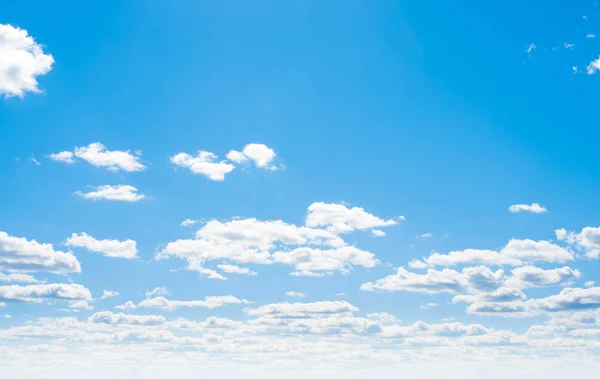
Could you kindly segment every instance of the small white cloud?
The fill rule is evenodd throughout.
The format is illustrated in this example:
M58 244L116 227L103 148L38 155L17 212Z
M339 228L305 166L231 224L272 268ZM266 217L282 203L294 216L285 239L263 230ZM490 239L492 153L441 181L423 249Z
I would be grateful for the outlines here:
M12 317L12 315L8 314L4 314L4 318L7 319L11 319Z
M597 59L592 61L587 67L587 73L590 75L595 74L599 69L600 71L600 57Z
M38 93L42 91L38 88L37 77L48 73L51 69L54 62L52 55L44 53L43 46L35 42L33 38L29 36L27 30L21 29L8 24L0 24L0 95L7 97L17 96L22 98L26 92L31 92Z
M512 205L508 208L510 212L515 213L523 212L527 212L538 213L539 214L548 212L546 208L537 203L532 203L531 205L523 204L518 204Z
M249 269L244 267L240 267L236 265L224 264L220 264L216 266L222 271L229 274L235 274L242 275L255 276L258 274L257 273Z
M113 297L119 296L119 292L112 291L108 290L104 290L103 293L100 298L102 300Z
M371 231L374 237L382 237L386 236L386 233L384 231L375 229Z
M49 156L47 157L55 161L62 162L67 164L71 164L75 163L74 156L73 152L67 151L63 151L61 152L47 155Z
M288 291L287 293L286 291L286 296L291 297L295 297L302 298L306 297L306 294L302 293L303 292Z
M35 156L32 155L30 158L31 162L32 162L36 165L38 166L41 165L41 162L36 159Z
M156 308L169 311L173 311L178 308L184 307L185 308L203 308L214 309L229 304L237 304L248 303L248 301L239 299L230 295L225 296L208 296L203 299L205 300L190 300L184 301L174 300L170 300L163 297L159 297L147 298L137 305L140 307L151 308Z
M528 55L532 55L531 54L537 47L535 43L532 43L527 46L526 50L525 50Z
M138 193L138 189L136 187L129 185L103 185L95 187L95 190L86 193L79 191L74 192L74 194L86 199L96 200L103 199L103 200L116 201L135 202L148 198L144 195Z
M428 268L428 264L420 260L413 259L413 260L408 263L408 266L413 269L424 269Z
M111 171L118 171L120 170L130 172L140 171L146 169L146 166L141 163L139 156L131 154L129 150L125 151L109 151L102 143L97 142L81 147L76 147L73 154L78 158L86 161L90 164L97 167L104 167Z
M66 240L65 245L67 246L84 248L90 251L101 254L107 257L116 258L132 259L137 258L137 252L136 241L129 239L124 241L112 240L108 239L102 240L98 240L91 236L85 233L78 234L74 233Z
M163 296L170 295L170 291L165 287L157 287L150 291L146 291L145 296L148 298L156 296Z
M242 153L247 157L253 161L257 167L264 168L271 170L275 170L278 168L272 164L273 160L275 159L276 155L275 151L263 144L258 144L252 143L246 145L243 150Z
M137 308L137 306L131 301L127 301L127 302L121 305L115 306L115 309L122 310L132 310Z
M248 159L244 153L234 150L230 150L228 154L226 156L229 160L235 163L241 163L247 161Z
M346 295L345 293L341 292L340 293L336 293L335 296L338 297L342 297Z
M422 310L425 310L437 307L440 305L437 303L428 303L420 306L421 311Z
M193 220L188 218L186 219L180 223L180 226L183 227L189 227L197 223L199 221L197 220Z
M595 284L595 282L593 281L586 281L584 284L585 287L593 287Z
M419 237L422 238L431 238L433 237L433 233L428 232L428 233L421 234Z
M170 158L171 162L177 166L187 168L194 174L203 175L208 178L215 181L222 181L225 179L225 175L229 173L235 169L235 166L225 161L215 161L219 157L211 152L203 151L199 151L197 156L194 157L186 153L178 153Z
M591 33L590 33L586 35L586 38L591 39L595 39L596 37L596 35Z
M356 230L361 230L391 226L399 223L393 219L385 220L367 212L363 208L357 207L350 208L342 203L333 203L315 202L309 206L305 224L310 227L322 227L327 226L329 231L336 233L347 233Z
M564 45L565 49L573 50L575 45L571 43L566 43L565 41Z

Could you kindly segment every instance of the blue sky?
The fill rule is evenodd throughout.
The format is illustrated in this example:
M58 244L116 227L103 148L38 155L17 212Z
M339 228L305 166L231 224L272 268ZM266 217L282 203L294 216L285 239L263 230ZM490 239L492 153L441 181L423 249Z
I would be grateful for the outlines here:
M509 1L494 5L473 1L385 1L123 2L5 2L0 5L0 257L0 373L11 378L77 378L91 370L95 377L279 377L292 371L299 377L343 377L474 378L495 364L497 377L529 377L529 369L555 379L571 372L589 379L599 363L597 339L600 334L599 240L600 172L597 163L596 95L600 65L600 8L592 1ZM78 367L66 370L62 364L75 361Z

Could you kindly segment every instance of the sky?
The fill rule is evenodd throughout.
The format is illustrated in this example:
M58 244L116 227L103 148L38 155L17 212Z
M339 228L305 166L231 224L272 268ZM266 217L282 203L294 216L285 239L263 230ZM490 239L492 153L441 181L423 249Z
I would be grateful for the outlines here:
M506 378L595 378L600 364L600 167L598 163L597 92L600 76L600 8L595 1L404 1L145 1L26 1L0 3L0 376L13 379L139 378L367 378Z

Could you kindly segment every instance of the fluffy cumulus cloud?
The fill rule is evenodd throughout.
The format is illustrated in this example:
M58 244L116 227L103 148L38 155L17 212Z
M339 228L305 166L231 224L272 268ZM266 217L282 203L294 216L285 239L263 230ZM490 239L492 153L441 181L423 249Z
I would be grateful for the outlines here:
M565 241L579 250L584 252L589 259L598 259L600 256L600 227L585 227L579 233L575 232L569 232L564 229L559 229L555 231L558 240Z
M246 145L241 152L234 150L230 150L226 157L231 161L237 163L241 163L250 160L258 167L270 170L276 170L278 167L272 163L276 157L276 154L274 150L263 144L250 143Z
M241 267L236 265L224 264L220 264L216 267L225 273L230 274L247 275L251 276L255 276L258 274L257 273L245 267Z
M88 192L76 191L74 194L79 196L85 199L96 200L120 201L129 202L136 202L147 198L145 195L138 193L138 189L136 187L129 185L102 185L97 187L93 190Z
M541 287L548 287L560 285L566 285L570 284L581 276L579 271L566 266L561 268L546 270L532 266L525 266L512 270L512 277L506 283L511 287L518 288Z
M7 274L3 273L0 273L0 282L21 283L35 283L39 282L36 278L30 275L21 273L11 273Z
M155 308L168 311L173 311L179 308L205 308L212 309L221 307L230 304L237 304L248 303L246 300L242 300L230 295L224 296L208 296L201 300L171 300L161 296L147 298L138 304L137 307L148 308Z
M0 24L0 94L6 97L10 97L14 96L23 97L26 92L32 92L36 93L40 92L37 79L38 77L47 73L50 71L54 62L52 55L45 53L42 45L38 44L25 30L9 24Z
M390 226L398 224L396 220L385 220L367 212L363 208L357 207L350 208L343 204L317 202L310 205L308 209L308 214L306 218L306 225L309 227L327 227L327 229L335 233L345 233L360 230Z
M0 231L0 270L27 272L32 272L41 271L61 274L64 273L76 273L81 271L80 263L72 253L54 250L53 245L46 243L39 243L35 240L28 240L25 238L11 236L5 232Z
M397 291L418 292L430 294L443 293L457 294L466 293L474 293L482 291L491 292L499 288L503 283L505 279L505 274L503 270L492 271L485 266L464 268L461 272L450 269L445 269L441 271L430 269L424 274L419 274L409 271L402 267L398 268L395 274L390 275L377 281L364 283L360 288L365 291Z
M107 299L112 297L116 297L119 296L119 293L115 291L105 290L103 290L103 293L100 298L102 300Z
M134 155L129 150L125 151L120 151L116 150L112 151L107 149L102 143L95 142L85 146L79 147L75 147L74 152L64 151L48 155L49 158L56 161L70 164L74 163L76 158L83 160L92 165L98 167L102 167L114 172L122 171L129 172L141 171L147 168L141 162L138 154Z
M600 70L600 57L596 59L591 61L587 67L587 73L590 75L594 74L598 71Z
M163 316L151 315L135 315L120 313L113 313L109 311L105 311L101 312L98 312L89 317L89 321L93 323L101 323L115 325L123 324L132 325L156 325L163 324L166 320Z
M78 284L72 284L53 283L49 284L38 284L22 286L18 285L0 286L0 300L9 301L32 302L42 302L49 299L72 300L92 300L91 292L83 286Z
M136 241L130 239L122 241L108 239L102 240L98 240L85 233L78 234L74 233L66 240L65 245L73 247L79 247L84 248L90 251L98 253L108 257L117 258L132 259L137 258L137 252Z
M519 266L529 262L534 262L539 261L553 263L562 263L574 260L574 254L568 250L547 241L535 241L528 239L523 240L515 239L511 239L504 248L499 251L488 250L468 249L460 251L454 251L447 254L434 253L423 260L429 266L450 266L470 264L494 265L499 266L507 265L514 266Z
M538 213L538 214L547 212L546 208L537 203L532 203L531 205L523 204L515 204L510 206L509 209L510 212L515 213L525 212Z
M173 164L180 167L188 168L193 174L202 175L214 181L222 181L225 179L225 175L236 169L234 165L225 161L217 161L218 156L210 152L204 151L199 151L196 157L186 153L179 153L171 157L170 159Z

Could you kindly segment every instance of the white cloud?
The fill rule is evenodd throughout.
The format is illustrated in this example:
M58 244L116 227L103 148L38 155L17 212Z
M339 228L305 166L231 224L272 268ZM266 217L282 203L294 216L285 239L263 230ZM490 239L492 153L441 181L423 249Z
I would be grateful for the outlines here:
M585 287L593 287L595 285L595 281L586 281L584 284Z
M421 311L422 310L425 310L434 308L439 306L441 304L435 303L427 303L420 306Z
M445 269L441 271L430 269L424 274L419 274L408 271L402 267L398 268L396 273L374 282L368 282L361 285L361 290L368 291L395 291L418 292L430 294L443 293L457 294L466 293L491 292L499 288L505 280L505 275L503 270L491 271L488 267L481 266L479 267L469 267L464 269L460 272L449 269Z
M87 321L94 323L100 323L114 325L120 325L124 324L131 325L157 325L165 323L166 319L162 316L156 315L135 315L120 313L113 313L109 311L104 311L102 312L98 312L89 317Z
M428 268L428 264L420 260L414 259L408 263L409 268L416 269L424 269Z
M103 293L100 298L102 300L113 297L115 297L119 296L119 292L107 290L103 290Z
M294 249L288 252L278 251L273 254L273 260L274 262L294 265L295 271L299 273L313 273L321 271L339 271L347 274L352 266L361 266L367 268L375 267L378 262L374 254L367 251L361 250L353 246L346 246L338 248L325 250L316 248L306 247L302 247Z
M257 167L271 169L269 170L274 170L278 167L271 165L276 156L274 150L270 148L263 144L258 144L252 143L246 145L243 150L242 153L256 164Z
M170 295L170 291L165 287L157 287L153 289L153 290L145 292L145 296L148 298L156 296L161 296Z
M217 267L222 271L229 274L235 274L242 275L255 276L258 274L257 273L249 269L244 267L240 267L236 265L222 264L217 265Z
M546 208L537 203L532 203L531 205L523 204L518 204L512 205L508 208L510 212L515 213L525 212L538 213L538 214L547 212Z
M296 297L303 298L307 295L301 292L292 291L288 291L287 293L286 291L286 296L291 297Z
M225 175L234 170L235 166L225 161L216 162L217 156L211 152L199 151L197 156L194 157L186 153L179 153L171 157L170 159L172 163L180 167L188 168L193 174L201 174L214 181L222 181L225 179Z
M69 309L75 312L79 312L81 310L91 310L94 308L93 305L91 305L90 301L84 300L76 300L72 301L69 301Z
M188 218L186 219L180 223L180 226L183 227L189 227L197 223L199 221L197 220L193 220Z
M229 160L235 163L241 163L247 161L248 159L244 153L234 150L230 150L228 154L226 156Z
M428 233L421 234L420 237L421 238L431 238L433 237L433 233L428 232Z
M130 310L137 309L137 307L132 301L128 301L121 305L115 306L115 309L122 310Z
M600 227L584 227L580 233L574 232L568 232L564 229L559 229L555 231L558 240L566 241L570 245L574 246L580 250L584 251L589 259L598 259L600 256Z
M386 236L386 233L384 231L376 229L373 229L371 232L374 237L382 237Z
M595 74L599 69L600 71L600 57L597 59L592 61L587 67L587 73L590 75Z
M81 268L80 264L74 255L69 252L55 251L52 244L41 244L34 240L29 241L25 238L13 237L4 232L0 231L0 270L29 272L38 271L43 271L55 273L67 273L80 272Z
M195 271L202 275L206 276L208 279L221 280L227 280L227 278L216 271L215 270L204 267L201 262L196 260L197 261L189 261L187 269L191 271Z
M173 311L178 308L182 307L187 308L198 308L196 307L213 309L230 304L236 304L249 303L245 300L241 300L231 295L225 296L208 296L203 299L205 300L190 300L186 301L172 300L167 299L161 296L158 297L148 298L139 303L137 307L154 308L169 311Z
M347 233L356 230L361 230L396 225L398 221L392 220L384 220L367 212L362 208L357 207L349 208L343 204L316 202L310 205L308 209L308 214L306 218L306 225L309 227L328 227L328 230L334 233Z
M27 274L19 273L13 273L5 274L0 272L0 282L10 282L31 283L38 283L39 281L32 276Z
M507 280L506 284L511 287L517 288L546 287L560 285L568 285L581 276L580 272L567 266L561 268L546 270L532 266L524 266L512 270L513 276Z
M141 163L139 157L131 154L129 150L125 151L109 151L103 144L96 142L88 145L89 146L76 147L74 151L75 156L86 161L90 164L97 167L104 167L111 171L118 171L120 170L130 172L140 171L146 169L146 166Z
M86 199L97 200L102 199L104 200L115 201L136 202L143 199L146 199L146 196L138 193L138 189L130 185L102 185L94 188L96 190L85 193L77 190L74 194Z
M67 164L71 164L75 163L74 156L73 152L67 151L63 151L61 152L47 155L49 156L47 157L55 161L62 162Z
M37 93L41 92L38 86L37 77L48 73L51 69L54 62L52 55L44 53L42 45L36 43L26 30L15 27L9 24L0 24L0 95L7 97L17 96L22 98L26 92L32 92Z
M528 45L526 51L526 52L529 56L537 47L535 43L532 43Z
M124 241L112 240L108 239L102 240L98 240L85 233L78 234L74 233L66 241L64 245L74 247L81 247L93 252L99 253L108 257L117 258L132 259L137 258L137 254L136 241L129 239Z
M596 37L596 35L591 33L590 33L586 35L586 38L591 39L595 39Z
M355 312L360 309L345 301L319 301L321 302L305 303L278 303L270 304L251 309L246 309L245 311L248 315L257 316L263 316L268 315L272 317L294 317L313 314L329 314Z
M518 266L522 265L526 262L543 261L551 263L561 263L574 260L573 254L561 247L546 241L540 241L511 239L508 243L501 251L469 249L451 252L447 254L434 253L424 260L430 266L451 266L464 264L503 265Z
M53 283L51 284L39 284L23 286L16 285L6 286L0 286L0 299L5 300L11 300L25 302L41 302L48 299L79 300L92 300L92 296L89 290L83 286L78 284L61 284Z

